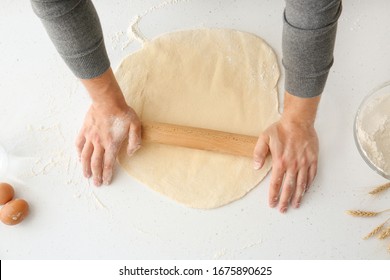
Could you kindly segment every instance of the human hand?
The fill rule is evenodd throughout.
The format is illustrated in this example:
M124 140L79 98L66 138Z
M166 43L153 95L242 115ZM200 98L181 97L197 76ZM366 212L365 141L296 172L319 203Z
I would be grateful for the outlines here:
M316 175L318 158L319 146L318 138L314 126L315 113L316 113L319 97L308 99L304 99L293 96L286 93L285 100L285 109L283 114L281 120L273 124L260 135L254 151L254 168L259 169L262 167L268 154L272 154L272 170L269 194L269 203L270 207L274 207L278 206L280 212L285 213L288 208L290 203L295 209L299 207L303 196L312 183Z
M141 146L141 124L136 114L133 109L129 107L123 108L102 108L93 104L90 108L87 114L82 128L77 139L76 144L78 152L83 168L83 173L86 178L93 176L93 181L96 186L103 184L108 185L112 179L116 158L123 141L128 137L128 146L127 151L130 157Z
M93 101L91 106L85 117L84 123L76 141L76 145L83 170L84 176L88 178L93 177L93 181L96 186L103 184L107 185L111 182L117 155L124 140L128 137L128 143L127 152L130 156L141 147L141 122L133 109L126 104L121 91L112 73L111 68L107 72L100 77L90 80L82 80L90 94Z
M313 181L317 171L318 147L318 139L314 127L291 123L281 120L270 126L259 138L254 153L254 167L259 170L262 166L268 153L271 153L273 162L272 165L272 171L269 194L269 203L270 207L275 207L279 204L279 210L283 213L287 211L290 202L293 207L298 208L300 205L302 197Z

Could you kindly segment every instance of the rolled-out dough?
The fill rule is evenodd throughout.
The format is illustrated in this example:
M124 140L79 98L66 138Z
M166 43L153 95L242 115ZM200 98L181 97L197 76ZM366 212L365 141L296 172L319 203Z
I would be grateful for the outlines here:
M163 35L145 44L141 50L130 55L123 60L116 73L117 79L128 103L137 113L142 121L153 121L218 130L228 132L257 136L272 123L279 118L278 108L277 85L279 70L274 52L262 39L254 35L233 30L217 29L203 29L176 32ZM262 180L270 169L270 157L260 171L253 170L252 159L224 154L159 144L143 143L141 149L132 157L127 156L126 147L122 147L119 157L120 164L131 176L158 192L190 207L199 208L215 208L226 204L242 197Z

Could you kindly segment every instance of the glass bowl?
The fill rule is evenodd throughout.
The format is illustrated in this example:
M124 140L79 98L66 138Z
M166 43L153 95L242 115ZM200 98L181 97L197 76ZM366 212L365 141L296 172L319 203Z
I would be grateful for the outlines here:
M376 165L374 161L370 155L365 149L361 139L362 131L367 131L368 130L359 129L359 124L363 122L373 130L374 132L375 128L375 120L364 115L365 110L370 110L374 112L372 108L373 104L377 104L379 106L381 100L384 99L390 98L390 81L377 87L366 97L365 97L360 105L355 117L354 128L354 137L355 143L360 154L369 167L385 178L390 180L390 172L386 171L380 167ZM383 114L383 117L390 117L390 105L387 112ZM380 117L380 111L375 111L375 117ZM390 137L389 140L390 143Z

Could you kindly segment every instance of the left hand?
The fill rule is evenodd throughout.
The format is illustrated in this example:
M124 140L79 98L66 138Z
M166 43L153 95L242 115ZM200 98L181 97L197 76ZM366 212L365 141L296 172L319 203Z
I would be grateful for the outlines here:
M124 140L128 137L128 143L127 152L129 156L133 155L135 151L139 149L141 144L141 123L133 109L125 104L121 106L115 106L109 102L100 106L96 104L92 104L87 114L82 128L77 138L76 143L80 160L82 164L84 176L87 178L93 177L93 181L96 186L103 184L108 185L111 181L113 176L113 172L117 155Z

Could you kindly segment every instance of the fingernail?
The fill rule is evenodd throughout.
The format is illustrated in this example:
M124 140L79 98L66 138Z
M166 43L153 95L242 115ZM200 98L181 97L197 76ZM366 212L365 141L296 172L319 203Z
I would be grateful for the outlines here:
M110 172L109 170L103 178L103 183L104 185L108 185L110 184L112 180L113 174L112 170L110 170Z
M261 163L257 161L255 161L253 165L253 167L255 170L259 170L261 167Z
M300 203L299 202L294 205L295 208L299 208L300 207Z
M102 182L102 176L100 175L96 175L98 176L94 176L94 178L93 178L95 186L101 186Z
M96 180L95 178L94 182L95 186L99 187L100 185L101 187L101 180Z
M287 211L287 207L284 207L280 209L281 214L282 213L286 213Z
M136 151L140 149L141 145L139 143L137 146L130 150L129 150L128 154L130 155L128 156L132 156Z
M109 185L111 181L111 178L104 178L103 181L104 186L105 185Z
M273 208L277 206L278 198L279 197L274 197L270 203L270 207L272 207Z

